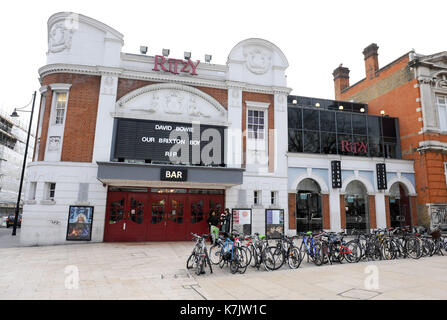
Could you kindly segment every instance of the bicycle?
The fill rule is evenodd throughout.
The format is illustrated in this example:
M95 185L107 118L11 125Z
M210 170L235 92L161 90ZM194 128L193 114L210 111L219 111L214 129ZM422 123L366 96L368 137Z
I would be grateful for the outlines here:
M256 268L259 270L261 265L263 265L266 271L271 271L275 270L275 260L273 254L270 250L266 250L269 246L268 241L264 235L260 235L256 232L254 235L249 237L249 243L248 247L252 257L250 264L251 266Z
M211 236L208 234L200 236L196 234L191 233L195 242L195 245L192 252L187 260L186 265L187 269L195 269L195 272L197 275L204 274L206 266L208 265L211 273L213 273L211 262L208 255L205 239Z
M279 269L284 265L286 261L291 269L296 269L300 266L302 259L300 251L298 247L296 247L293 241L294 237L290 237L282 235L281 239L278 240L276 246L268 247L269 249L273 251L273 256L275 260L275 266L273 270Z
M222 269L225 265L229 265L231 274L235 274L237 272L241 273L245 273L247 266L247 259L246 252L239 247L240 246L235 245L235 240L227 236L225 240L221 237L216 239L216 244L210 248L211 264L218 264Z
M302 236L302 240L301 244L299 248L300 254L301 255L300 260L304 260L304 256L307 255L307 263L311 260L315 265L320 266L323 264L324 258L323 246L321 241L317 241L313 238L318 234L314 234L310 231L306 233L299 233L300 236Z

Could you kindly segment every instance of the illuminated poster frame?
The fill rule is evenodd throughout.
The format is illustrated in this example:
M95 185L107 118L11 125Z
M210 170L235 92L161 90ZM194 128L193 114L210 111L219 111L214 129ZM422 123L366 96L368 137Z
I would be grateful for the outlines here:
M234 208L236 209L232 209L231 220L231 231L235 231L241 234L250 235L251 235L252 231L252 209L248 208ZM248 217L244 216L244 220L246 223L249 219L249 223L240 224L240 219L242 213L243 216L245 212L246 213L250 216Z
M284 227L284 209L266 209L265 212L265 234L268 240L269 239L279 239L283 235L285 230Z

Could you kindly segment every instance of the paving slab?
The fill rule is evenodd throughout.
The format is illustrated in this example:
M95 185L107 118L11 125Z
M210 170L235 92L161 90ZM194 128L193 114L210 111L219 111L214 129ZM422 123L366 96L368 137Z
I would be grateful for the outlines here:
M222 299L226 300L245 299L251 300L268 299L324 299L351 300L368 299L374 300L391 299L447 299L447 256L426 257L417 260L407 259L388 261L373 261L354 264L342 263L318 267L304 260L299 269L291 270L287 265L273 272L248 267L244 274L231 274L228 267L221 268L213 265L213 272L198 276L184 268L193 245L191 242L143 242L141 243L97 243L36 247L22 247L0 248L2 260L0 267L0 299L62 299L66 300L81 299L135 300L140 299L160 300L173 299L189 300ZM371 270L377 270L377 288L367 288L368 279L371 275ZM69 285L76 283L75 287Z

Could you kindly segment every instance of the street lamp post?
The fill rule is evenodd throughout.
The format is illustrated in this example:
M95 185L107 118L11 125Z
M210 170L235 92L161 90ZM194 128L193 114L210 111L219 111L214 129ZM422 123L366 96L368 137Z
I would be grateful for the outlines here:
M34 107L36 96L36 92L34 92L33 97L32 107L31 111L21 110L19 110L23 108L17 109L15 109L13 113L12 112L11 117L18 117L17 111L22 112L31 112L31 114L28 131L27 136L26 145L25 149L23 162L21 176L17 202L15 213L15 217L14 222L12 234L14 237L16 234L17 224L19 212L19 208L23 183L27 157L29 141L30 137L32 123Z

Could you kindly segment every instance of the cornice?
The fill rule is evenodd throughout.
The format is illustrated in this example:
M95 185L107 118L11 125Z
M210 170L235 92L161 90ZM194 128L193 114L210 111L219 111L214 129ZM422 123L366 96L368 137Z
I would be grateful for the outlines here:
M293 90L287 87L265 86L258 85L241 82L230 81L224 80L224 81L192 77L181 76L151 72L146 72L131 70L127 70L122 68L99 66L94 66L70 64L49 64L38 69L39 76L42 78L48 75L56 73L70 73L101 76L105 74L107 75L111 75L126 79L139 80L157 82L164 82L175 83L192 86L198 86L222 89L226 90L230 88L236 88L248 92L271 94L289 94Z

